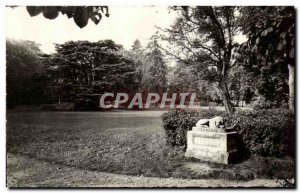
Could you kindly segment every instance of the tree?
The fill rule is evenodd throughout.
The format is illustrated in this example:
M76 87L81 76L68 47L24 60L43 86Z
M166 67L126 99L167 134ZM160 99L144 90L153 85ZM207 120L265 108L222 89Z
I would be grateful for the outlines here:
M136 88L136 84L134 78L135 70L133 62L129 59L124 57L120 52L122 50L122 46L114 43L112 40L105 40L96 42L80 41L74 42L72 41L56 45L56 53L51 56L48 69L49 73L53 78L54 84L61 88L61 98L65 94L67 99L71 100L86 95L95 93L99 94L108 91L128 90Z
M41 98L45 97L44 92L45 87L42 86L45 84L44 74L44 70L42 61L40 60L40 56L41 52L39 48L39 44L32 41L25 41L19 40L19 41L8 39L6 41L6 71L7 93L7 106L10 107L21 104L35 104L35 102L41 103Z
M31 17L36 16L42 13L45 18L50 19L54 19L61 13L69 18L73 18L77 26L81 28L85 27L87 24L89 19L90 19L97 25L100 21L102 18L102 14L105 14L106 17L109 17L109 10L107 6L27 6L26 8Z
M237 63L239 64L230 69L229 76L229 81L228 85L231 96L235 101L236 102L236 106L238 106L241 100L245 100L246 104L249 104L255 93L255 89L256 89L259 81L253 77L255 77L252 72L247 71L244 66L239 63Z
M172 67L168 72L168 77L167 75L168 81L168 89L174 92L178 91L185 92L186 92L191 89L195 89L196 92L198 88L198 83L199 81L193 72L193 68L190 66L186 66L185 64L178 62L175 67Z
M136 54L140 54L142 52L142 48L141 43L138 39L136 39L133 44L132 47L131 51L135 53Z
M150 91L160 92L164 92L166 90L167 84L166 73L167 75L167 67L164 58L163 54L160 49L160 45L158 43L158 38L157 36L153 36L151 41L148 43L142 63L140 67L142 72L142 81L141 83L143 88L147 88Z
M131 49L129 50L124 49L124 48L120 50L120 52L123 56L131 61L132 61L135 71L134 77L133 78L135 81L136 89L138 90L142 90L142 86L141 84L143 75L142 72L143 61L145 56L144 55L144 50L139 40L135 40L133 44Z
M276 66L283 64L287 67L289 80L288 79L289 91L289 108L294 112L295 102L294 74L295 68L295 11L294 7L244 7L240 9L241 17L240 25L245 34L247 34L249 39L246 43L241 46L242 53L248 52L248 58L249 62L255 60L263 63L263 68L276 68Z
M197 69L197 65L190 65L188 66L183 63L179 62L178 62L176 66L170 69L168 75L168 89L173 92L196 92L197 94L197 99L200 99L200 101L215 101L219 102L220 100L220 95L217 88L216 89L215 83L205 81L200 77L198 76Z
M203 80L208 80L217 83L218 88L221 92L223 103L227 112L232 113L234 110L230 101L230 97L228 89L228 70L235 64L232 58L233 56L233 50L237 45L233 40L234 36L238 33L238 26L236 25L237 17L235 13L237 8L233 7L189 7L183 6L185 7L173 7L172 10L176 11L179 15L174 24L168 29L164 30L169 35L161 37L172 45L173 48L175 46L179 49L175 50L170 47L164 50L169 54L188 65L199 65L199 76L203 77Z
M140 90L144 89L142 87L143 71L143 61L145 57L144 52L144 50L139 40L137 39L136 39L133 44L131 50L127 51L127 55L133 62L134 60L134 65L136 70L135 79L136 77L136 82L140 83L138 85L139 90Z

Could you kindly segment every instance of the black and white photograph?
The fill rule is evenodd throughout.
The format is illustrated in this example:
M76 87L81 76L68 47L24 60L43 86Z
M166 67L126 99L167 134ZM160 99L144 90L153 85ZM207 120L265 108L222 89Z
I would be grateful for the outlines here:
M3 97L6 120L4 128L6 135L6 185L7 189L42 188L199 188L237 188L241 189L258 188L296 189L296 57L296 7L292 5L257 6L209 5L159 5L130 5L126 6L108 5L86 5L81 5L5 5L5 50L6 82Z

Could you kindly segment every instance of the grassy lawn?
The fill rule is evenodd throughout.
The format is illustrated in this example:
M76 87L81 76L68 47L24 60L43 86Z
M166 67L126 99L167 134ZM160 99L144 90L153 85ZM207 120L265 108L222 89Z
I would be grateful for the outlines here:
M171 148L165 145L164 132L161 126L160 115L163 113L159 111L117 112L37 112L27 112L17 113L11 112L7 114L7 151L16 155L22 155L53 164L94 171L99 171L130 175L197 179L216 178L242 180L248 180L256 178L287 178L289 179L294 177L294 163L292 159L288 158L281 159L256 157L239 164L225 166L216 164L205 163L192 159L188 159L184 157L184 150L180 148Z

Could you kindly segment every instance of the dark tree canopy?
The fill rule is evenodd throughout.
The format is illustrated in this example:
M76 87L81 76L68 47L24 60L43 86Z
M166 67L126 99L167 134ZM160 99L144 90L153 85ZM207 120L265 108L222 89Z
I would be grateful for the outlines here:
M242 17L241 18L240 24L244 33L248 36L248 41L241 46L241 51L248 51L248 54L252 54L252 58L257 58L266 62L276 62L283 61L292 65L294 65L295 59L295 11L293 7L244 7L240 9Z
M40 58L41 52L37 43L30 41L15 40L7 39L6 42L6 67L7 95L7 107L14 107L15 105L26 104L32 104L41 103L46 100L45 85L45 76L44 71L43 64Z
M110 40L106 40L95 42L81 41L72 42L72 41L56 45L56 53L51 56L48 69L49 74L53 77L56 86L62 91L62 95L70 100L79 97L78 95L84 95L96 93L100 94L109 91L132 90L136 87L135 78L134 80L135 70L133 61L123 56L120 52L122 50L122 46L117 44Z
M280 102L285 102L289 101L289 106L292 111L294 107L294 83L295 49L295 11L294 7L279 7L274 6L270 7L242 7L240 10L241 16L240 25L242 30L248 37L248 41L240 46L240 53L244 56L244 64L251 72L255 72L256 78L260 84L257 85L258 91L268 100Z
M96 25L101 21L103 13L106 17L109 17L109 10L107 6L27 6L27 10L31 17L36 16L42 13L44 17L51 20L56 18L59 14L60 13L64 15L67 15L68 18L73 18L77 26L81 28L85 27L88 23L89 19L91 19Z

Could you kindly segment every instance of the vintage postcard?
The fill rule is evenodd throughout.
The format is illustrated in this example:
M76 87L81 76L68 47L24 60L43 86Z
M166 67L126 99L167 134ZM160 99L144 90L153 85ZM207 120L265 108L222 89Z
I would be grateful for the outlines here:
M209 188L296 188L295 157L296 153L295 102L295 79L296 15L294 6L181 6L177 5L161 6L38 6L17 5L5 7L6 25L6 162L6 187L11 188Z

